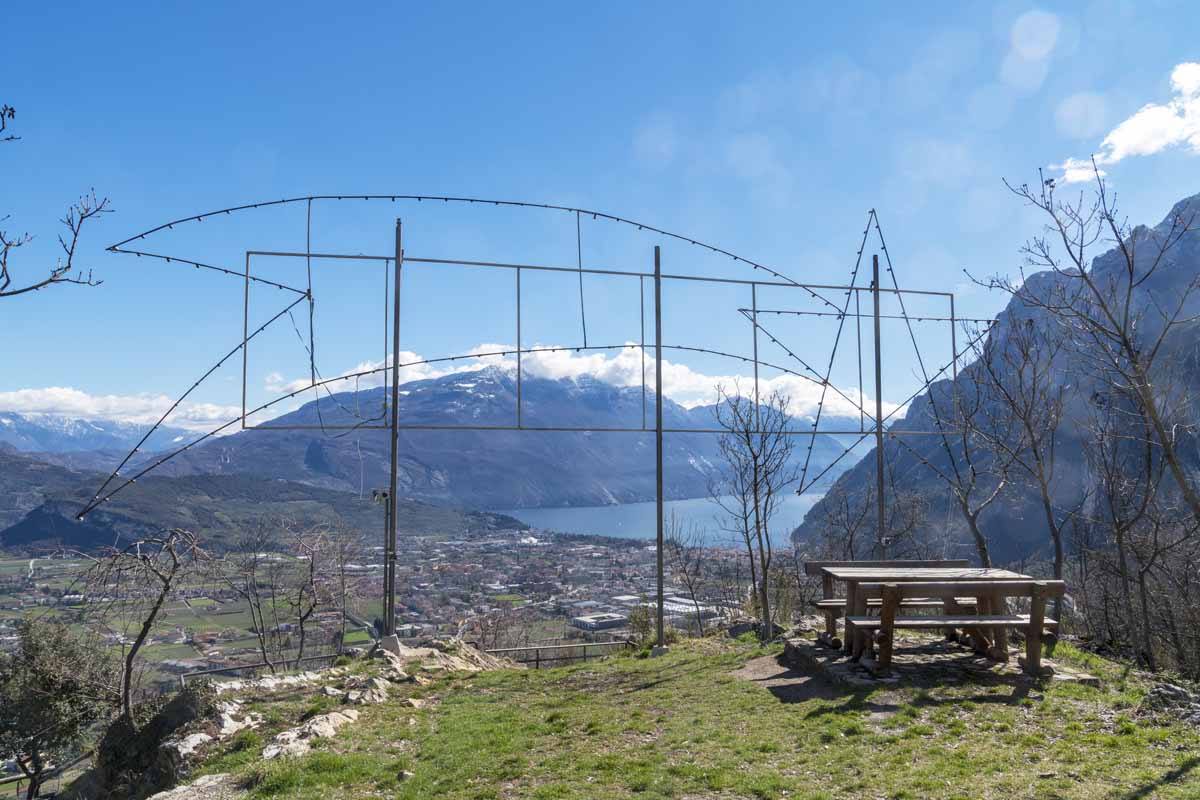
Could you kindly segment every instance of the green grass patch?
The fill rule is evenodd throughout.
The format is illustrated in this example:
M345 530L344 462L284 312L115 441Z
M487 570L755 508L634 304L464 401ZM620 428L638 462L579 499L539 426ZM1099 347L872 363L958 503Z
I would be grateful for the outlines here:
M941 798L1098 800L1142 797L1175 800L1200 797L1200 734L1179 726L1157 726L1133 717L1129 703L1145 689L1130 672L1068 651L1065 657L1105 679L1102 688L1024 682L946 686L919 691L902 687L877 692L786 695L730 674L748 660L777 654L748 641L681 641L663 658L618 657L556 669L499 671L470 676L442 676L426 687L407 684L397 689L392 703L360 708L361 718L307 757L263 765L250 756L258 745L225 745L204 771L233 771L246 781L254 797L311 798L540 798L602 800L637 798ZM255 704L270 719L261 741L302 718L334 707L326 701L300 697ZM406 692L427 698L430 704L416 710L402 701Z

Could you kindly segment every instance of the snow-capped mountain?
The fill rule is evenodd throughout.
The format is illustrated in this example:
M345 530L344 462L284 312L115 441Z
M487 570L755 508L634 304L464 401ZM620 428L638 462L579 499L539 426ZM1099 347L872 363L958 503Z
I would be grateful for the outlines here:
M558 430L522 431L508 429L516 424L516 379L512 370L492 368L411 382L401 387L401 424L428 427L474 425L494 426L494 430L402 430L400 439L401 483L405 495L482 508L506 508L609 504L653 500L655 487L654 434L600 429L637 429L654 424L654 393L639 387L620 387L589 377L554 379L527 377L522 381L521 423L534 428L593 428L588 434ZM358 493L387 485L390 440L385 429L321 430L321 426L359 424L372 419L380 425L386 388L327 396L265 424L311 426L307 430L247 431L208 442L165 464L163 474L241 474L279 478ZM676 432L665 437L665 492L670 499L706 496L711 476L722 469L716 434ZM685 431L716 427L712 406L689 409L664 398L664 427ZM811 463L814 475L844 452L843 444L830 437L816 437ZM804 459L810 439L801 436L796 443L797 459ZM831 479L856 459L849 455L827 476ZM807 431L811 425L797 419L795 429ZM829 425L850 425L850 421L830 420Z
M0 411L0 441L26 452L65 453L79 451L129 450L138 442L148 429L148 425L97 419L85 419L63 415L40 413L21 413ZM189 433L179 429L164 427L155 431L143 448L149 450L165 449L177 441L185 441Z

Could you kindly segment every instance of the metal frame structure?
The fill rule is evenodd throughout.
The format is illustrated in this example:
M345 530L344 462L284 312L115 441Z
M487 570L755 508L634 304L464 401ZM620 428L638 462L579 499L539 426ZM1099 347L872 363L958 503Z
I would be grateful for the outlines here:
M759 402L760 366L807 380L822 388L811 430L788 430L786 434L810 437L797 492L807 491L868 436L874 435L877 455L878 548L886 553L883 444L887 421L949 370L956 377L959 355L954 328L965 320L955 315L953 293L899 288L874 210L870 211L849 285L800 283L774 269L697 240L624 218L584 209L524 202L410 195L330 195L287 199L223 209L170 222L115 244L108 250L211 270L241 279L244 289L242 339L181 395L108 477L77 516L80 520L166 461L211 438L239 427L243 430L333 430L384 429L390 431L390 469L385 516L384 621L387 634L394 632L397 549L397 494L400 430L493 430L654 433L656 448L656 508L657 638L663 645L664 543L663 439L667 433L726 433L720 428L667 428L663 422L662 366L664 350L702 353L734 359L753 365L755 404ZM393 253L381 255L312 252L312 203L338 200L376 200L481 204L565 212L575 216L577 262L574 267L410 256L404 252L402 219L396 218ZM405 265L449 266L509 270L515 274L516 348L443 357L400 363L401 285ZM522 410L523 355L559 351L609 351L638 348L642 356L642 426L608 427L539 426L526 424ZM312 258L381 262L391 295L390 356L378 367L324 379L316 368L312 263ZM516 356L516 405L513 425L455 425L403 424L399 411L400 371L405 367L487 357ZM246 250L243 271L127 247L160 231L211 217L290 203L306 204L306 247L304 251ZM626 225L731 258L735 262L769 273L770 279L746 279L663 273L661 247L654 245L652 272L583 266L581 219L586 216ZM686 344L664 344L662 333L662 283L687 281L748 287L751 306L736 309L752 326L752 357ZM130 478L119 475L148 438L198 386L240 351L242 355L242 403L240 416L140 468ZM247 402L248 349L252 340L286 315L296 326L292 311L306 300L310 311L307 343L298 326L295 330L310 359L310 385L272 399L251 410ZM247 424L247 419L308 391L323 390L332 397L329 386L373 375L390 377L389 402L380 415L351 424L287 425ZM582 346L530 347L522 346L522 272L578 273ZM639 280L641 335L640 344L598 345L588 343L583 278L586 274ZM883 413L880 321L888 317L905 320L925 382L890 414ZM788 314L837 317L838 328L826 368L822 373L766 329L759 316ZM925 367L904 302L904 295L921 295L948 299L949 315L914 319L950 324L951 361L931 374ZM855 320L859 363L859 400L852 399L831 383L834 361L847 319ZM302 289L252 274L252 258L304 258L308 284ZM252 331L249 320L250 289L259 284L295 294L279 312ZM653 281L655 405L652 428L648 423L646 401L645 281ZM758 309L758 291L766 286L797 289L830 310ZM875 414L868 413L862 401L861 319L874 320ZM860 414L859 430L833 431L819 429L821 416L830 390L855 406ZM856 442L810 480L809 469L816 435L857 435ZM881 286L879 255L873 256L871 284L858 286L857 278L872 223L877 231L893 286ZM800 366L795 369L762 360L759 355L760 333ZM880 297L890 293L899 299L900 316L881 315ZM886 435L946 435L939 416L939 430L886 431ZM869 292L873 302L872 314L861 313L860 293ZM845 300L839 307L824 294L841 292Z

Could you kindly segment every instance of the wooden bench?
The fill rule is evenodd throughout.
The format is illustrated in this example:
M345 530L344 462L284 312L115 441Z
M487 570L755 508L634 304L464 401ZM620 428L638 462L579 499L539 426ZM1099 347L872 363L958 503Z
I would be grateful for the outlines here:
M870 567L903 569L910 568L967 567L970 562L965 559L949 559L945 560L808 561L803 564L806 576L822 576L823 599L816 603L816 607L824 611L825 623L825 632L818 637L819 641L834 649L840 649L843 645L837 637L837 621L846 611L844 598L835 598L832 578L822 570L827 567ZM906 607L926 607L941 606L942 602L919 604L917 598L913 598L911 602L906 603Z
M1001 660L1007 660L1007 629L1012 628L1025 629L1026 653L1021 665L1033 675L1041 675L1041 658L1044 630L1058 631L1058 622L1045 616L1046 599L1065 594L1065 582L1052 580L1024 580L1020 581L951 581L896 583L863 583L858 586L859 597L879 600L881 612L879 617L856 615L846 617L847 636L854 639L853 657L859 657L865 649L867 632L875 630L879 646L878 665L881 670L889 669L891 662L895 628L965 628L977 649ZM978 614L947 613L929 616L897 616L905 597L940 598L953 608L959 596L974 595L978 600ZM1024 597L1030 600L1030 614L1013 614L1008 612L1006 600L1011 597ZM990 641L986 632L993 633Z

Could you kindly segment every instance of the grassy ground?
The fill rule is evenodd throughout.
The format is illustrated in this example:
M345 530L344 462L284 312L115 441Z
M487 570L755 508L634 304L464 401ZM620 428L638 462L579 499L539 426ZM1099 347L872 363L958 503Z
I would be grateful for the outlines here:
M244 735L205 765L205 772L233 771L245 779L253 797L544 798L942 798L1200 798L1200 734L1134 719L1131 713L1146 685L1115 665L1060 647L1059 660L1073 661L1104 678L1100 689L1071 685L1035 685L1022 680L930 689L900 688L855 695L800 676L761 680L787 670L774 662L775 651L737 642L700 640L676 645L668 656L652 659L627 656L545 671L514 670L442 679L409 692L430 702L417 710L397 700L362 710L362 719L304 758L263 764L257 755L274 730L333 706L326 698L299 697L260 704L274 728Z

